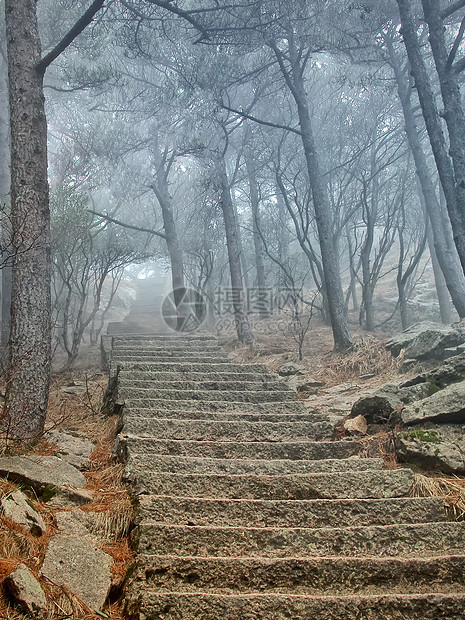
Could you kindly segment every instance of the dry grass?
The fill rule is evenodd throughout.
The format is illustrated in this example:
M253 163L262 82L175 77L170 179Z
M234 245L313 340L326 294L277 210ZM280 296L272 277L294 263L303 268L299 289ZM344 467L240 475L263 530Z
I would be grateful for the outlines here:
M335 384L374 377L383 382L387 381L397 374L399 366L399 360L393 357L390 352L385 349L385 340L380 340L372 336L362 336L355 338L353 347L349 352L326 355L324 374L328 383Z
M363 437L357 440L361 446L360 456L366 458L377 458L381 457L384 461L388 469L394 469L398 468L398 462L396 457L395 440L395 430L378 433L374 435Z
M122 483L123 467L112 462L112 448L117 426L117 419L103 419L98 413L105 386L105 379L97 373L85 376L79 375L77 379L69 373L53 376L46 427L77 431L95 441L95 448L91 456L91 468L85 473L88 483L86 487L94 492L94 500L80 509L95 513L95 528L101 540L100 547L114 558L114 563L112 568L115 585L121 584L126 571L133 558L127 539L132 513L128 490ZM48 620L95 620L104 617L114 620L124 620L119 603L113 603L106 606L101 615L91 611L70 592L63 587L48 583L39 574L48 541L56 531L53 522L53 512L44 504L36 499L31 498L36 509L47 522L47 531L43 536L36 538L0 514L0 620L24 620L27 616L12 607L1 587L2 580L21 563L25 563L39 579L49 602ZM15 453L28 451L35 454L48 455L56 453L56 447L43 439L32 450L27 447L14 447ZM69 394L62 391L60 387L73 384L75 381L85 387L81 394ZM0 478L0 498L18 487ZM13 446L6 446L10 453Z
M412 488L412 495L419 497L440 497L444 499L447 505L447 509L448 515L451 520L465 520L465 479L456 477L449 477L433 475L430 476L417 473L414 473L414 482Z
M345 352L334 352L332 330L326 325L315 318L305 340L303 361L299 362L296 345L293 338L282 333L270 323L269 330L263 329L261 333L256 333L256 340L253 347L239 346L233 335L221 335L220 340L224 347L240 361L265 364L275 373L284 362L298 362L306 366L308 375L317 380L324 381L326 388L345 383L361 384L369 380L371 384L380 384L393 379L399 368L400 360L392 357L385 347L385 341L375 335L368 335L359 328L351 326L354 336L354 344L352 350Z

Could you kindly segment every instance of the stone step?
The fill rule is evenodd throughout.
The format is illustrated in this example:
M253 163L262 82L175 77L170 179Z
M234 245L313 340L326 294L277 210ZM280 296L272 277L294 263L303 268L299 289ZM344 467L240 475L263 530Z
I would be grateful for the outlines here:
M135 343L120 343L113 346L114 355L118 356L123 354L130 355L150 354L154 356L159 354L164 355L170 355L184 357L193 354L197 356L204 353L210 356L214 356L227 357L227 353L216 344L192 344L186 345L170 343L149 343L141 341L139 344Z
M142 344L148 342L153 342L180 343L218 343L217 337L205 334L191 335L182 335L182 336L170 334L161 334L153 333L151 334L122 336L114 335L114 342L116 346L122 342L141 342Z
M167 496L159 497L141 495L138 499L136 515L137 523L144 520L162 523L184 525L211 525L240 527L246 524L256 527L337 527L344 523L352 525L389 525L397 523L422 523L443 521L445 517L445 504L441 498L416 498L412 497L381 499L293 500L235 500L171 497Z
M465 593L465 555L438 557L416 558L382 557L378 558L368 557L357 558L347 557L274 559L264 558L225 558L185 557L148 555L141 559L136 578L142 586L159 591L194 593L204 589L204 593L244 594L263 593L337 596L355 594L362 595L371 594L374 590L378 594L409 594L435 592Z
M440 523L361 526L333 528L276 528L226 527L170 525L155 523L143 523L135 528L133 534L139 553L183 556L258 557L270 558L343 556L348 557L368 556L372 557L387 556L419 557L455 555L463 554L465 542L465 522L442 522Z
M152 453L209 458L266 459L270 460L283 459L300 460L298 459L315 460L330 458L346 458L361 453L361 444L355 440L337 441L306 442L302 441L273 443L269 442L227 442L185 441L150 439L120 434L117 440L116 451L122 460L126 460L128 452L135 454L141 454Z
M120 379L118 387L118 394L128 399L135 398L143 399L172 400L224 401L260 403L265 402L273 402L296 401L296 393L290 390L281 389L279 390L267 390L263 389L259 390L238 392L238 391L233 392L225 390L159 389L155 387L139 387L135 382L131 382Z
M296 399L296 393L284 383L279 381L248 381L242 380L236 381L225 378L221 380L195 380L184 378L177 380L174 378L164 381L154 376L147 377L141 376L142 373L122 371L119 376L120 381L120 385L148 389L188 390L203 391L207 390L216 391L235 391L239 392L256 391L290 391Z
M369 458L306 460L293 461L289 460L239 459L206 459L195 457L184 457L164 455L135 455L132 460L136 469L143 468L147 471L155 472L202 474L244 474L267 475L290 475L295 473L304 474L331 472L381 470L385 468L385 462L380 458ZM131 470L132 463L130 458L127 469Z
M182 373L191 373L195 372L200 373L207 379L214 373L228 373L232 377L233 375L252 374L265 375L269 376L269 371L267 367L263 365L239 364L228 362L211 364L197 363L192 363L192 360L186 361L170 361L166 362L141 360L137 357L134 357L125 361L118 361L118 365L113 359L113 366L119 365L122 370L137 370L153 372L161 371L171 373L181 372Z
M145 325L135 321L111 322L108 324L107 331L107 335L122 337L125 335L132 335L130 336L138 335L142 337L145 335L151 335L155 331L157 327L161 329L163 326L163 321L159 318L155 318L152 316L150 321Z
M228 362L227 354L220 354L214 355L210 353L208 355L204 355L200 352L195 352L182 354L166 352L160 353L141 352L136 354L113 351L112 354L112 359L119 363L130 361L136 359L141 362L145 361L189 363L193 364L197 363L214 364L224 364Z
M150 365L133 365L141 368L132 369L130 365L123 364L120 370L120 376L130 379L136 379L151 380L155 382L170 382L181 381L204 382L234 382L238 383L247 382L253 382L261 384L265 382L276 381L276 378L271 375L261 372L192 372L184 370L172 371L150 371Z
M132 424L130 418L154 418L158 417L182 420L204 420L231 421L235 420L239 421L262 422L307 422L311 423L316 422L328 421L328 417L326 414L313 412L304 409L302 413L281 413L277 414L263 413L244 413L241 411L222 411L218 412L180 409L158 411L151 408L138 408L125 406L124 414L128 420L127 423Z
M281 475L268 476L264 475L242 474L235 475L227 474L165 474L159 477L152 476L145 469L133 467L131 473L136 476L139 488L156 495L236 499L304 499L383 498L408 496L411 490L413 475L409 469L387 471L341 472L336 475L328 473Z
M308 413L309 411L302 403L296 400L295 401L273 402L259 402L255 403L231 401L224 401L216 400L212 401L190 400L160 400L152 398L128 398L125 394L121 394L124 399L125 404L128 410L139 409L151 409L156 416L163 411L173 411L180 410L204 412L237 412L253 414L257 413L266 414L291 414Z
M130 427L133 434L149 436L159 439L186 440L191 441L237 441L260 442L266 441L275 442L289 441L297 439L330 439L333 434L333 425L327 421L311 423L303 422L258 422L240 421L182 420L159 418L151 418L129 417L125 415L124 420L125 427Z
M305 595L279 595L267 594L235 595L221 595L186 593L159 593L154 590L145 593L140 608L146 620L222 620L349 620L353 619L374 620L393 619L418 620L463 620L465 616L465 595L452 593L366 595L309 597Z

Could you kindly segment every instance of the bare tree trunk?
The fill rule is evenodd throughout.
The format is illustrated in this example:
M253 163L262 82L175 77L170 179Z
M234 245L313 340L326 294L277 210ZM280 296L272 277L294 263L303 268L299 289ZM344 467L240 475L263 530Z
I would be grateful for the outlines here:
M415 118L410 101L410 89L402 73L401 68L390 38L386 35L385 40L396 79L398 91L402 106L405 123L405 129L409 145L414 159L417 175L420 185L424 207L429 217L434 241L435 255L440 266L453 304L461 318L465 317L465 278L458 259L456 248L449 245L448 236L444 223L447 218L447 212L438 199L424 151L417 131Z
M453 307L451 303L445 279L438 260L434 243L434 239L431 227L428 231L428 246L431 258L436 291L438 299L441 321L445 325L452 323L454 319L453 314Z
M238 340L244 344L252 344L254 338L249 323L244 303L243 279L241 265L237 225L234 207L232 202L224 157L220 159L218 172L219 178L220 202L224 221L228 254L233 301L234 315Z
M168 181L168 175L175 156L167 157L167 152L162 153L157 139L154 143L153 155L155 164L155 173L156 181L152 186L161 208L167 247L170 260L173 295L175 304L177 309L181 308L186 293L183 255L177 232L172 198L169 190ZM181 330L184 324L184 317L178 315L177 325L177 329Z
M236 202L233 196L230 191L230 196L232 203L237 228L237 232L238 244L240 252L240 257L242 272L243 283L245 290L249 289L250 284L249 280L248 267L246 256L244 251L243 238L242 231L239 225L239 219Z
M5 215L10 212L10 155L9 122L8 81L7 53L6 48L4 14L0 19L1 36L0 49L0 204ZM11 265L7 264L1 269L1 326L0 343L2 347L7 347L9 341L11 301ZM3 247L8 247L9 241L9 231L4 229L0 231Z
M333 223L327 187L321 171L319 158L315 142L303 77L303 70L300 64L301 59L291 32L288 36L290 63L292 67L291 73L286 69L282 55L277 46L272 46L286 82L292 86L291 90L297 107L301 135L315 212L324 276L324 282L332 331L334 340L335 350L343 350L352 347L352 341L345 312L344 301L339 265L339 258L333 235Z
M263 244L260 233L260 226L259 193L255 170L251 160L250 153L246 151L245 159L250 193L252 216L252 226L256 272L256 283L259 290L265 290L267 285L266 279ZM266 306L260 304L259 313L260 317L264 318L268 317L270 313Z
M426 67L422 56L412 13L410 0L397 0L402 23L401 33L403 37L410 63L412 75L414 76L423 116L425 122L441 183L446 199L447 208L452 226L455 243L463 271L465 272L465 188L457 188L454 170L447 148L434 96L430 84Z
M5 410L10 436L19 439L31 439L43 430L48 400L51 361L50 234L49 191L47 176L47 128L44 108L43 75L37 68L41 53L36 12L36 3L32 0L5 0L8 56L11 139L11 208L14 259L13 270L11 316L10 361L8 371Z

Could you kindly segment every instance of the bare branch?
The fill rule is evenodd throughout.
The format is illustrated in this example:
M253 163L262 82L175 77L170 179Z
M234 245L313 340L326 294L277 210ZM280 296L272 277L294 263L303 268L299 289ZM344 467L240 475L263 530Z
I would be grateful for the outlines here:
M231 108L225 104L221 104L222 108L239 116L255 122L259 124L269 126L274 128L281 129L294 133L301 136L301 132L297 129L284 125L278 124L263 120L241 111Z
M195 42L197 43L206 40L210 38L208 30L202 26L199 22L190 15L190 12L181 9L175 5L169 0L144 0L147 2L154 5L164 9L182 18L192 25L201 35Z
M94 1L89 8L80 18L56 46L38 62L36 69L39 73L44 74L47 68L81 33L91 22L98 11L103 7L105 0L94 0Z
M142 232L153 235L166 240L166 235L158 231L125 223L121 221L111 217L105 214L100 213L90 209L87 209L88 212L109 222L116 224L125 228Z
M458 10L465 6L465 0L456 0L458 1L448 7L445 8L440 14L441 19L445 19L451 15Z
M451 68L456 56L459 47L463 39L464 34L465 30L465 16L462 20L458 33L454 41L453 45L446 62L445 69L447 72Z

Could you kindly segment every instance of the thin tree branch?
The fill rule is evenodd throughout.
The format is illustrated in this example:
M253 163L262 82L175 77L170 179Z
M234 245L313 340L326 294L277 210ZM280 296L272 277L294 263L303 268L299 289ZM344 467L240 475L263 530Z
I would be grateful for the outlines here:
M105 0L94 0L94 1L89 8L74 25L56 46L38 62L36 69L39 73L44 74L47 68L81 33L91 22L98 11L103 7Z
M249 114L245 112L234 109L224 104L221 104L222 108L239 116L250 120L262 125L264 125L279 129L282 129L296 134L301 136L301 132L297 129L284 125L274 123L260 119Z
M458 1L448 7L445 8L440 14L441 19L445 19L451 15L458 10L465 6L465 0L456 0Z
M449 71L454 61L459 47L462 41L464 35L465 29L465 16L462 20L458 33L454 41L453 45L446 62L445 69L447 71Z
M201 35L194 43L198 43L209 39L210 37L208 30L201 25L198 21L191 16L189 12L181 9L175 5L169 0L144 0L147 2L154 5L164 9L182 18L192 25Z
M462 58L458 61L457 61L453 67L454 72L457 74L461 73L464 69L465 71L465 58Z
M100 213L90 209L87 209L88 212L107 221L118 225L128 229L135 230L140 232L144 232L158 237L166 240L167 237L163 233L150 229L129 224L116 219L109 216L105 214Z

